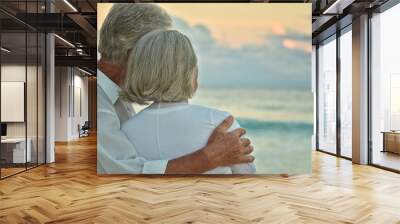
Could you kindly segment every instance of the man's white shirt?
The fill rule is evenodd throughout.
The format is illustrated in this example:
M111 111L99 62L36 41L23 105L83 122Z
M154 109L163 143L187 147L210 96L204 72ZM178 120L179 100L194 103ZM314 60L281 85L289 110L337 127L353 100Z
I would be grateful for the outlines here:
M167 166L168 160L154 160L150 161L140 157L132 144L121 129L121 124L134 115L135 113L131 104L120 99L119 97L120 87L111 80L102 72L98 69L97 74L97 120L98 124L97 141L97 150L98 154L97 163L97 170L99 174L164 174Z

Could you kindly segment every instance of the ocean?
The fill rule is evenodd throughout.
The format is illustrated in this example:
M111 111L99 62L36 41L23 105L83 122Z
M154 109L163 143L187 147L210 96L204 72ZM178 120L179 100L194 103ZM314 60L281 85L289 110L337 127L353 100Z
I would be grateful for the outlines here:
M241 127L245 128L247 132L246 137L250 138L254 147L255 164L257 170L257 174L298 174L311 172L311 139L313 131L313 97L311 91L307 90L281 89L260 89L238 88L200 88L190 103L212 107L229 112L236 118Z

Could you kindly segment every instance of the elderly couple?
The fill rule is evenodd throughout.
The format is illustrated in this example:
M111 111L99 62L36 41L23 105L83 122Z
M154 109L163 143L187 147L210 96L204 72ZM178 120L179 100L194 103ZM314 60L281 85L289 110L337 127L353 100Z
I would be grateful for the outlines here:
M197 58L188 37L178 31L170 29L172 21L164 9L154 4L138 3L140 4L116 4L112 7L101 28L98 48L101 58L98 62L98 170L99 174L248 174L255 173L254 158L251 154L253 148L249 139L243 137L245 130L226 112L202 106L189 104L188 100L193 96L198 87L198 77ZM131 103L145 105L152 103L136 115Z

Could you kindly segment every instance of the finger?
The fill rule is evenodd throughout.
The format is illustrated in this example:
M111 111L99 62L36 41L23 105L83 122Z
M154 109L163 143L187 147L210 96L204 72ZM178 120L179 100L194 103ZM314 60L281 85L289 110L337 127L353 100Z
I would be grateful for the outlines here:
M245 134L246 134L246 130L242 128L237 128L239 129L232 130L234 131L230 132L239 138Z
M243 156L241 159L241 163L250 163L254 161L255 157L251 155L246 155L248 156Z
M247 138L242 138L240 139L242 146L246 147L250 145L251 143L251 141Z
M243 154L245 155L249 154L253 152L254 148L252 145L250 145L244 148L246 149L243 150Z
M228 117L217 126L216 129L223 131L227 131L231 126L232 125L234 120L233 116L230 116Z

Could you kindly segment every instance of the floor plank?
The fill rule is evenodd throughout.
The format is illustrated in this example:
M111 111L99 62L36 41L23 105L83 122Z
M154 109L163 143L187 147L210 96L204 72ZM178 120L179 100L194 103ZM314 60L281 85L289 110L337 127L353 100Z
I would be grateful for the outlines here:
M264 176L248 177L244 176L228 177L211 177L189 176L185 177L157 176L144 177L140 176L96 176L96 138L90 137L65 144L56 144L56 163L39 167L21 174L0 181L0 223L400 223L400 175L368 166L354 165L349 161L318 152L313 152L313 173L308 175L280 176Z

